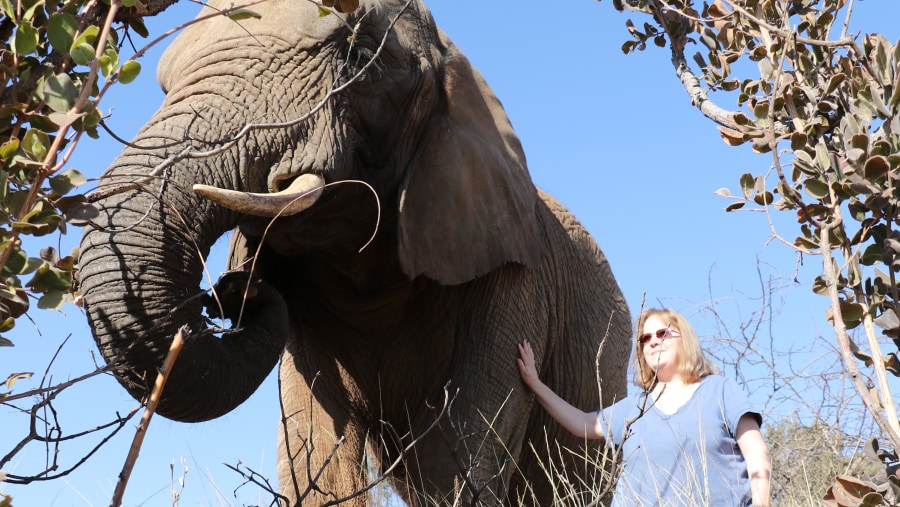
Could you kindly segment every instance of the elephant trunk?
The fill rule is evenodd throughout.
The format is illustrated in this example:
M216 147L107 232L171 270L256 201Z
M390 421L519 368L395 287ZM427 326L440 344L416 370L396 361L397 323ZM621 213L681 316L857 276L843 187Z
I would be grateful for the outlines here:
M116 377L137 400L146 398L177 330L187 328L184 347L173 368L157 410L162 416L181 421L202 421L221 416L249 398L278 361L289 332L287 310L282 297L272 288L264 284L254 286L250 292L254 296L243 308L239 326L217 334L203 314L203 301L208 299L200 287L206 255L217 238L234 227L237 214L199 198L189 189L195 174L210 175L205 183L225 187L227 178L210 162L193 161L171 168L169 178L110 196L97 203L100 215L82 236L79 280L88 317L96 343L107 362L116 364ZM127 148L101 179L101 188L139 181L164 159L156 153ZM167 142L150 132L138 137L137 144ZM246 291L232 291L242 296Z

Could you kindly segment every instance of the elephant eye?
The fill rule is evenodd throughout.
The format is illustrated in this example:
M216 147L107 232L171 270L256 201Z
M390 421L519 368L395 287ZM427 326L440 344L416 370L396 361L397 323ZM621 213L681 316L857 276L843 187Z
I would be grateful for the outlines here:
M357 80L363 80L374 73L380 75L383 70L378 60L371 62L375 56L375 52L367 47L358 43L352 43L348 49L343 74L343 78L348 80L353 78L365 70L365 74L358 77Z

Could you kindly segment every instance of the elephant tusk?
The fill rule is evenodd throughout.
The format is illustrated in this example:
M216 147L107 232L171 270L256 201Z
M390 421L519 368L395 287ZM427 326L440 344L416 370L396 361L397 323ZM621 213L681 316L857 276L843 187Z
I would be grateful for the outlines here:
M287 216L299 213L313 205L321 195L325 184L324 180L321 176L314 174L303 174L295 179L288 188L276 193L255 193L235 191L206 185L198 184L193 185L193 190L199 195L231 209L243 213L256 216L266 217Z

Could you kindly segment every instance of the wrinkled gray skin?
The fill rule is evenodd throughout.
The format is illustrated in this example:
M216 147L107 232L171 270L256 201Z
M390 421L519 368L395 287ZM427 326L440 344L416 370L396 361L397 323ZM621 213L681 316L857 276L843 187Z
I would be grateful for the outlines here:
M189 28L173 42L160 65L159 78L168 95L161 108L133 142L153 149L126 148L104 175L101 191L129 181L143 183L97 202L101 214L83 236L80 280L95 339L107 361L122 360L117 377L135 398L144 398L179 326L191 332L167 384L158 412L177 421L203 421L224 415L248 398L279 360L286 423L280 429L279 481L282 492L296 502L339 438L345 439L304 504L339 498L365 484L364 451L386 466L432 423L447 383L456 398L439 428L425 436L391 478L398 492L412 504L450 500L456 493L488 504L515 503L519 494L544 505L549 503L543 471L527 442L546 450L544 431L570 449L584 446L550 421L518 376L516 341L531 340L544 382L581 408L599 408L593 363L602 337L609 335L600 362L603 405L624 395L630 329L628 308L602 253L574 216L531 183L522 149L497 98L456 47L436 28L429 12L415 1L402 13L375 64L358 80L297 126L254 131L224 153L206 158L181 159L162 172L153 168L188 146L197 152L218 147L249 122L280 122L306 115L336 80L344 84L375 52L401 2L366 3L346 21L361 28L355 43L335 16L319 18L312 2L276 0L252 7L263 17L236 22L220 18ZM327 187L307 210L275 220L229 209L192 192L194 184L267 194L284 188L300 174L318 174L328 183L363 179L378 193L381 210L367 187L351 182ZM250 270L242 261L255 257L254 282L239 320L243 283L223 280L216 289L221 306L201 292L202 261L217 238L233 229L230 269ZM237 326L216 335L207 315L223 314ZM270 427L276 414L260 418L260 428Z

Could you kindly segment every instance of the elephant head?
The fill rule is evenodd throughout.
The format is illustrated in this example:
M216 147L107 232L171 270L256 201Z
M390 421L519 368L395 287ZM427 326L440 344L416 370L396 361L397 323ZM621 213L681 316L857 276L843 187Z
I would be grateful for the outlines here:
M94 200L100 213L81 241L80 284L90 324L104 358L116 362L118 379L136 399L145 396L179 327L189 335L168 382L157 412L174 420L197 421L218 417L245 401L275 365L293 329L285 300L302 305L302 294L279 285L279 269L322 270L343 289L364 293L374 286L401 283L424 277L448 286L469 281L509 262L535 267L544 254L535 215L536 191L527 172L523 151L501 106L480 75L437 27L421 2L364 1L356 13L320 17L315 3L295 0L268 0L251 8L261 16L237 21L222 16L188 27L166 50L157 75L167 95L160 109L104 173ZM227 295L209 299L200 287L207 255L218 238L230 230L244 243L283 261L283 268L263 270L228 285L236 299L249 295L246 305L229 305ZM232 317L233 328L219 331L208 317L220 313ZM200 16L230 7L231 0L212 0ZM297 187L307 197L300 206L285 208ZM359 251L375 230L374 242Z

